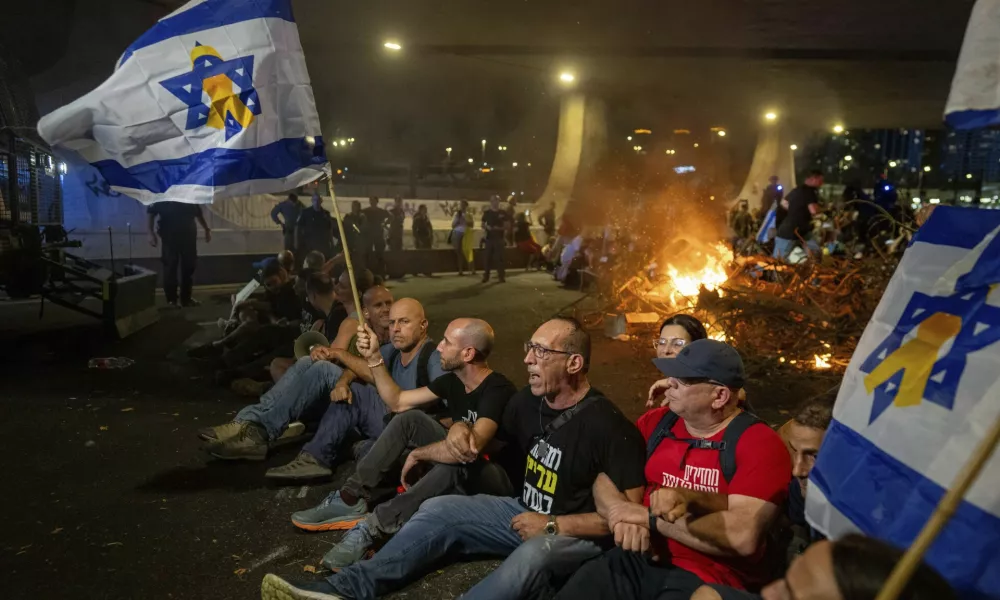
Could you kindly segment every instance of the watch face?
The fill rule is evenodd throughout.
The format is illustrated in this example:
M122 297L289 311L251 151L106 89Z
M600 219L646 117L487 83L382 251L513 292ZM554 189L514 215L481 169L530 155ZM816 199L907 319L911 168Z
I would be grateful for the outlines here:
M546 524L544 529L547 534L554 534L556 529L555 524L550 522Z

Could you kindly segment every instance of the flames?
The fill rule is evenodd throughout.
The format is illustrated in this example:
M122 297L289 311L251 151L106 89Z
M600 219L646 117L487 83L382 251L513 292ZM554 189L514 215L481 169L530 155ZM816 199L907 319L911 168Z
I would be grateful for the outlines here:
M733 262L733 254L730 248L721 242L712 244L697 244L689 242L685 252L662 259L663 269L666 279L649 291L648 295L666 301L676 309L681 309L694 305L701 288L722 293L721 287L729 278L726 266Z

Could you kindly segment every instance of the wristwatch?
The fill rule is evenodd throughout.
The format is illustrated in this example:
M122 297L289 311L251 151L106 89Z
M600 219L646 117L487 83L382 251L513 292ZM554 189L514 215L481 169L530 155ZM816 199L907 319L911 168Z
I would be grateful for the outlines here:
M557 521L555 515L550 515L548 521L544 527L544 531L546 535L559 535L559 529Z

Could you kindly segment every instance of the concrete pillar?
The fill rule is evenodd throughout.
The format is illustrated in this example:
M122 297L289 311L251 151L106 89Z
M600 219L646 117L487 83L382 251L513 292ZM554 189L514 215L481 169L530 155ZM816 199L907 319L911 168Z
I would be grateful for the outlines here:
M760 206L762 192L767 186L769 177L776 174L787 193L796 186L795 174L794 153L790 148L792 141L780 123L770 123L764 122L761 127L751 166L746 179L738 195L734 200L745 199L749 200L749 206L753 211Z
M561 215L572 198L580 180L605 151L607 142L607 129L604 102L579 92L565 94L561 103L557 144L550 174L546 189L534 205L533 210L543 210L551 203L555 203L557 215Z

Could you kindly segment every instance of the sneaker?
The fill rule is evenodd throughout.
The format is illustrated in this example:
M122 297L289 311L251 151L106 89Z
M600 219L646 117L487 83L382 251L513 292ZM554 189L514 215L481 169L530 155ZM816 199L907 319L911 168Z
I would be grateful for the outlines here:
M300 452L294 460L285 465L268 469L265 474L265 478L276 480L291 481L308 480L332 476L332 470L320 464L318 460L310 454L305 452Z
M166 305L166 308L171 310L180 308L179 304L175 301L168 301Z
M249 378L240 378L231 382L229 386L231 390L239 395L251 397L259 397L265 393L267 384L263 382L259 382Z
M201 302L197 300L193 299L189 299L181 302L181 306L186 308L191 307L196 307L201 306Z
M311 509L292 513L291 520L294 526L307 531L319 531L346 530L351 528L363 519L368 512L367 502L361 498L355 506L349 506L340 499L340 493L338 489L330 494L317 506Z
M298 421L291 422L278 438L270 443L270 448L276 448L302 441L307 437L309 437L306 431L306 425Z
M259 424L248 422L243 422L237 435L228 439L212 444L209 448L209 453L214 457L225 460L252 460L261 461L266 458L268 449L268 438L264 429Z
M236 436L239 433L242 423L234 421L220 425L199 429L198 433L198 437L205 441L214 442L223 441Z
M317 581L287 580L277 575L269 573L263 579L261 586L261 600L345 600L343 596L336 594L335 588L323 579Z
M338 544L333 547L322 559L322 564L332 571L336 572L363 559L375 542L374 538L371 533L367 522L361 521L347 532Z

